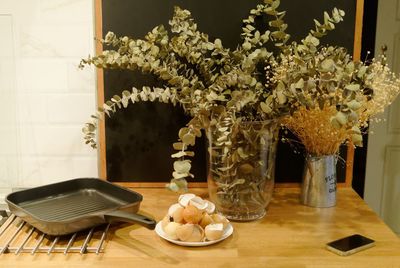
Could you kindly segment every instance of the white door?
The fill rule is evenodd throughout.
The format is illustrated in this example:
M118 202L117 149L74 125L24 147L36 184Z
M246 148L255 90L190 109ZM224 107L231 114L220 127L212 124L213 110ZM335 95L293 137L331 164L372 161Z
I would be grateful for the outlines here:
M11 14L3 14L0 9L0 34L1 38L0 47L0 98L1 102L0 109L0 209L4 208L3 206L4 200L4 196L11 191L13 181L15 181L19 178L18 143L17 139L18 135L18 131L16 115L16 100L15 77L15 63L13 41L13 22Z
M371 121L368 145L366 177L364 197L369 206L391 227L393 231L400 235L400 99L397 99L380 117L383 122L377 123ZM400 0L387 0L378 2L378 13L375 48L375 57L379 54L383 45L387 46L386 52L388 63L394 72L400 73Z

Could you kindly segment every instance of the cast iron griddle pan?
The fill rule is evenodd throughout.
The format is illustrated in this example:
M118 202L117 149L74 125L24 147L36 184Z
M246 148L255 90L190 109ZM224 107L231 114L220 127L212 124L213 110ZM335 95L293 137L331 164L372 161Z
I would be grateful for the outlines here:
M88 228L105 223L110 223L116 221L120 221L140 224L150 229L154 229L156 222L152 219L136 213L139 209L142 198L140 194L99 179L93 178L80 178L62 182L20 191L9 194L6 198L10 211L44 233L51 235L63 235L73 233Z

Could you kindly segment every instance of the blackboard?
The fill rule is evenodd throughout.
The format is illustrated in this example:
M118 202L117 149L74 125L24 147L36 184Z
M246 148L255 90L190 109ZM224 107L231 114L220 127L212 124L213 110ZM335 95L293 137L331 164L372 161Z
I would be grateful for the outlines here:
M106 146L102 156L103 160L102 174L109 180L113 182L167 182L171 178L172 166L172 160L170 156L173 152L172 143L176 141L179 128L185 125L190 120L179 107L158 103L141 103L128 106L128 109L116 113L112 118L106 118L104 136L99 142ZM111 30L119 36L125 35L137 38L143 38L145 34L159 24L164 24L168 29L168 21L173 13L173 7L177 5L190 10L198 25L199 30L209 35L210 39L220 38L224 46L234 48L241 42L240 38L242 19L247 17L249 10L255 7L261 1L255 0L97 0L96 22L102 31L97 31L97 35L104 35ZM304 0L300 1L282 0L280 10L287 10L285 20L289 26L287 32L292 36L292 40L300 41L314 26L313 18L323 21L323 11L330 11L335 7L342 9L346 12L345 20L337 26L335 31L322 39L323 43L346 47L351 55L354 49L356 12L357 0ZM159 82L154 77L137 72L114 70L105 70L103 74L104 80L100 80L99 90L106 100L126 89L130 90L133 86L139 88L144 85L153 86L160 86ZM303 153L294 153L288 144L279 143L278 148L276 168L276 182L301 182L304 158ZM193 160L193 171L196 182L206 181L206 142L204 136L197 141L195 149L196 155ZM338 182L344 182L346 168L345 164L338 164ZM346 159L347 149L342 147L341 156Z

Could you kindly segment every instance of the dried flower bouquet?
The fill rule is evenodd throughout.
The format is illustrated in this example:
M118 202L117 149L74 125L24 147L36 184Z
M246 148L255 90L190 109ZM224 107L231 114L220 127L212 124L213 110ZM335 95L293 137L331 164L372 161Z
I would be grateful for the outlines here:
M385 107L391 104L400 91L400 81L385 64L385 60L383 56L377 60L373 59L369 62L354 61L344 48L328 46L321 47L315 50L304 49L295 45L289 54L283 56L279 65L274 70L274 79L292 108L293 113L283 118L282 123L299 138L308 153L313 156L319 156L336 154L341 144L351 141L355 146L362 146L362 131L368 124L368 120L373 116L384 111Z
M195 139L201 135L201 129L215 129L222 134L217 146L223 147L221 158L229 169L223 172L234 173L246 162L246 156L238 157L239 151L234 131L241 122L283 118L283 123L300 138L310 152L318 155L337 151L337 147L346 140L351 140L356 144L360 144L361 136L360 128L366 124L368 118L388 104L388 95L391 99L398 94L398 81L380 61L374 61L369 65L353 61L343 48L333 47L321 47L319 39L335 28L335 24L343 20L344 12L335 8L330 15L325 11L323 23L315 20L315 29L299 42L288 43L290 36L285 32L287 25L284 21L285 12L278 11L280 0L264 0L263 4L258 5L243 22L242 43L235 50L225 49L220 39L210 41L207 35L199 31L189 11L176 7L170 23L170 33L162 25L156 27L141 40L128 37L117 37L110 31L102 42L107 49L99 55L81 61L81 66L92 64L100 68L139 70L156 76L166 85L161 88L142 87L126 90L105 103L84 127L86 143L95 148L97 122L105 112L109 117L119 109L139 101L156 101L181 105L192 118L178 133L179 139L173 146L177 152L171 156L176 159L169 189L173 190L186 189L187 185L185 178L190 176L191 163L189 158L194 153L186 149L195 144ZM225 185L225 191L233 192L247 181L224 181L221 174L221 185ZM269 21L269 29L261 32L255 27L255 19L266 16ZM275 54L267 50L266 45L270 41L279 50ZM330 135L332 143L327 144L324 139Z

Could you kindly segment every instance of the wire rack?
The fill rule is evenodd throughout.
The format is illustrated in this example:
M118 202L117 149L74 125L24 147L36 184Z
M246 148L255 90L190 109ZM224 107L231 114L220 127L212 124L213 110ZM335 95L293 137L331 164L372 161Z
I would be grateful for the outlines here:
M94 253L98 254L104 252L104 247L110 225L103 225L84 231L65 236L52 236L46 235L14 215L12 213L0 227L0 254L11 253L17 254L24 253L28 253L32 254L39 253L46 253L49 255L53 253L61 253L65 254L70 253L78 253L83 254L90 253ZM3 218L9 215L0 212Z

